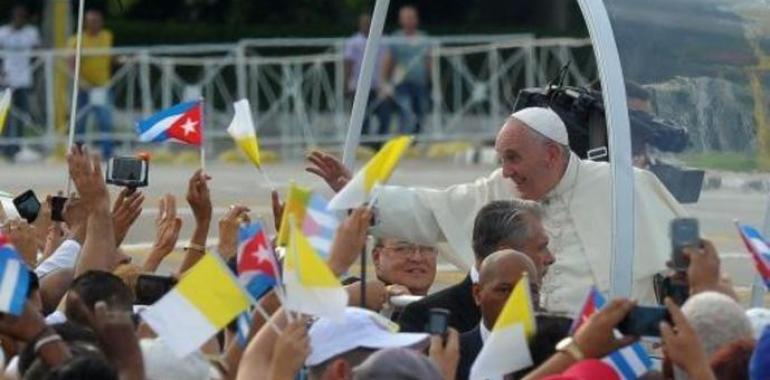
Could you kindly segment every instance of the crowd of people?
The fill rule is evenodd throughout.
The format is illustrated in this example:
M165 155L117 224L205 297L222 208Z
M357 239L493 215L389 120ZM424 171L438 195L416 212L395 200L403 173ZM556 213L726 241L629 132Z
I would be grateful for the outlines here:
M0 313L1 376L8 379L444 379L474 379L474 367L515 289L524 282L535 313L533 335L525 342L532 364L500 376L507 379L622 379L626 373L607 358L641 338L618 333L618 328L639 305L663 304L668 316L653 328L660 340L637 345L659 360L639 376L650 379L770 379L770 309L744 309L722 270L715 245L705 238L683 250L688 263L686 271L667 270L672 250L668 229L671 220L688 214L653 174L637 168L634 173L636 211L632 299L612 299L589 316L580 314L589 293L609 294L612 251L611 174L609 164L581 159L571 151L565 123L551 109L534 107L521 109L506 119L494 141L501 167L476 181L440 189L387 185L376 186L376 202L350 210L338 227L325 262L349 295L342 319L297 314L284 307L280 283L259 298L244 335L236 319L188 357L180 357L143 318L143 312L207 255L216 255L230 264L237 260L239 228L250 218L248 205L232 205L212 229L213 211L208 173L198 169L190 175L184 199L193 213L192 236L182 238L176 193L159 198L154 241L143 263L136 263L120 247L141 214L149 193L127 187L112 195L103 177L102 159L112 156L112 144L104 139L100 156L77 144L67 153L68 172L76 191L68 196L60 221L54 220L51 195L31 223L0 213L2 241L12 244L29 271L30 285L21 315ZM413 6L399 9L400 29L381 50L368 107L377 120L379 134L387 134L393 109L399 114L402 133L420 133L420 120L426 111L430 78L430 49ZM111 62L105 55L83 62L83 84L77 100L85 118L92 111L101 125L111 125L108 85ZM334 192L340 192L354 176L335 156L315 150L308 155L308 171L321 177ZM16 8L11 26L0 28L0 43L27 51L41 43L23 8ZM347 88L354 92L370 22L362 16L359 32L348 41L345 51ZM98 11L86 15L85 47L110 47L113 41ZM181 244L183 259L173 275L156 277L167 286L149 297L140 280L156 273ZM30 73L20 68L29 59L21 54L4 60L5 81L13 78L17 96L30 87ZM468 273L460 282L439 290L435 285L440 257ZM364 252L371 257L375 278L355 277L351 269ZM276 232L285 218L278 192L271 199ZM655 285L660 276L682 285L684 291L669 293ZM445 327L437 331L433 316L445 315ZM190 315L178 315L180 325ZM500 352L499 363L510 359ZM280 260L283 249L274 246ZM364 132L373 134L367 121Z
M563 141L564 125L549 109L527 109L513 114L502 127L496 145L503 166L492 177L444 190L383 186L373 207L363 206L349 213L338 228L326 263L351 296L342 321L287 313L274 289L261 297L245 342L239 342L235 321L187 358L179 358L142 318L142 308L149 302L139 292L138 277L156 272L163 261L177 249L182 223L177 211L177 195L167 194L159 200L155 242L143 263L135 263L120 249L125 236L141 214L148 193L123 188L113 201L103 176L100 157L76 146L68 154L69 173L76 190L66 201L62 222L52 221L49 197L32 223L4 217L2 232L28 265L32 280L22 315L0 314L0 336L5 378L12 379L426 379L466 379L516 284L527 280L536 315L536 332L527 343L534 364L504 376L519 379L620 379L618 373L604 358L640 337L619 335L615 329L639 303L651 304L656 299L613 299L571 331L577 308L592 287L606 293L602 279L609 267L592 263L590 249L609 263L609 251L591 243L597 229L585 231L576 226L580 212L561 204L560 198L595 201L580 191L580 176L591 176L595 186L607 164L588 163L572 157ZM679 379L767 379L770 375L768 309L755 309L745 312L721 269L718 251L706 239L684 251L690 262L686 272L675 274L687 284L689 299L661 299L671 318L659 325L660 345L646 348L663 359L644 378ZM212 223L211 177L199 169L189 177L185 199L193 213L194 226L175 277L180 278L205 255L220 255L224 261L233 261L238 249L238 229L250 212L246 205L233 205L218 222L218 244L209 248ZM678 206L646 174L638 170L637 187L653 221L671 218L677 213L660 211ZM352 176L332 155L317 151L310 154L307 170L324 178L334 192L341 190ZM473 259L462 282L439 291L433 291L439 254L463 263L465 241ZM368 245L376 278L365 280L352 276L350 269ZM667 252L650 252L659 234L649 231L642 255L656 269L655 256L668 256ZM446 331L434 332L428 319L438 307L448 314ZM648 295L652 269L644 268L635 281L636 295ZM281 223L283 207L276 192L272 200L276 227ZM592 205L593 218L578 221L605 225L598 205ZM407 294L412 302L395 302ZM475 203L461 206L469 196ZM453 228L446 213L454 217Z
M419 134L422 130L423 120L429 109L430 103L430 87L432 67L431 42L425 32L419 30L419 17L417 9L409 4L400 8L398 14L399 29L384 38L376 54L370 93L368 97L367 113L362 129L364 136L371 138L366 142L375 148L381 146L382 141L376 138L390 134L392 114L398 117L398 132L405 134ZM351 99L355 91L361 69L366 42L368 37L371 19L369 15L363 13L358 19L358 31L346 41L343 53L345 73L346 92ZM370 122L377 121L376 129Z

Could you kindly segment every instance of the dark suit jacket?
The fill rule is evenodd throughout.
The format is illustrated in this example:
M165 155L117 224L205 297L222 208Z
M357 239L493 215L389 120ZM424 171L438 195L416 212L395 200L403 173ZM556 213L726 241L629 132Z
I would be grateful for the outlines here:
M423 332L429 319L429 311L433 308L443 308L450 311L449 326L455 328L461 333L471 330L479 324L481 317L480 311L472 296L472 282L469 275L462 282L425 297L406 306L400 316L398 322L403 332Z
M483 343L481 338L480 325L477 324L476 328L461 334L459 342L460 346L460 355L456 375L456 380L468 380L472 365L481 350Z
M533 360L533 366L522 369L505 378L520 379L526 376L532 369L537 367L544 362L554 354L556 344L562 339L568 335L571 323L571 319L560 316L542 314L536 316L537 333L532 338L529 343L530 352ZM480 352L483 345L479 323L474 329L460 335L460 356L456 376L456 380L467 380L469 376L472 365Z

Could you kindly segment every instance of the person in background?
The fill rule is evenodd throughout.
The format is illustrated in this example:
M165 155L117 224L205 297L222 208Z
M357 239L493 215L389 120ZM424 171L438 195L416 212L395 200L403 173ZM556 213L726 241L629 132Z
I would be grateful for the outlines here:
M22 125L23 121L18 115L29 115L29 94L33 84L33 77L29 51L40 46L41 40L37 26L29 24L29 10L25 5L19 4L13 7L11 11L11 23L0 27L0 58L3 62L2 67L2 85L12 90L12 105L13 111L9 114L3 138L19 138L23 137ZM2 154L11 161L20 150L19 144L14 141L2 147Z
M98 140L101 145L102 159L107 160L112 157L114 144L110 136L113 130L111 95L108 88L111 80L112 60L110 55L102 53L95 54L87 53L87 49L110 49L113 45L113 36L112 32L104 28L104 19L102 11L94 9L86 11L84 23L84 32L82 38L82 48L84 52L81 59L79 88L77 103L77 110L76 133L82 142L90 115L94 114L100 135ZM76 47L77 36L72 36L69 41L69 47L73 49ZM74 57L71 65L74 70Z
M419 23L418 9L411 5L405 5L399 9L399 24L401 28L390 36L394 38L387 52L382 68L382 83L381 87L382 97L392 97L398 112L400 127L399 133L412 134L420 134L422 127L422 120L428 110L429 104L429 95L428 88L430 81L431 56L430 45L424 32L418 29Z
M368 97L366 114L363 120L362 135L371 138L388 134L390 123L390 112L387 99L378 96L380 84L379 74L385 50L379 47L375 56L375 62L370 91ZM355 93L360 73L371 21L370 15L362 14L358 20L358 31L346 40L343 51L345 87L346 96L352 100ZM382 141L364 142L364 144L376 150L382 145ZM371 124L372 115L376 117L378 124L375 131Z

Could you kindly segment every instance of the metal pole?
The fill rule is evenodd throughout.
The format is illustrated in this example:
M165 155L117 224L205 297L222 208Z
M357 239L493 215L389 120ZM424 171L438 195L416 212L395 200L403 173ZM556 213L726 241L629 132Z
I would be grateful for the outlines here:
M367 104L371 87L371 81L380 40L390 0L377 0L374 9L361 67L361 71L358 80L349 124L343 154L343 162L346 167L352 168L355 157L356 150L359 145L363 119Z
M614 35L604 3L600 1L580 0L578 2L585 19L593 45L602 86L603 99L605 107L610 150L610 161L612 176L612 250L610 280L610 294L611 298L630 297L632 293L634 274L634 232L635 220L634 197L634 181L631 157L631 147L630 126L623 74Z

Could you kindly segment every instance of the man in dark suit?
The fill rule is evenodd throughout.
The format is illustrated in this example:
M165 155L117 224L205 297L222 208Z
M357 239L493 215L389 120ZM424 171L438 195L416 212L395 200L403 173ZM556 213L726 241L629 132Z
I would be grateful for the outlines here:
M547 266L554 262L554 258L548 249L548 237L541 223L542 211L536 202L520 200L490 202L479 211L474 221L473 240L473 250L476 257L476 265L463 281L408 305L401 314L398 322L403 332L424 332L431 308L442 308L450 311L449 325L462 333L477 327L481 318L481 313L473 298L473 284L479 280L476 270L487 256L496 251L503 249L514 249L527 255L534 262L538 275L538 281L545 273Z
M493 253L482 262L479 277L479 282L473 285L473 296L481 311L481 322L473 329L460 335L460 357L458 365L456 379L461 380L468 379L473 364L512 291L525 272L529 274L532 301L536 303L538 298L537 288L539 284L538 275L535 265L525 254L511 250L504 250ZM530 343L531 354L534 362L539 363L546 360L554 352L556 343L562 338L566 336L571 322L569 318L558 317L546 315L536 315L537 332ZM524 369L513 374L513 378L519 378L530 369Z

